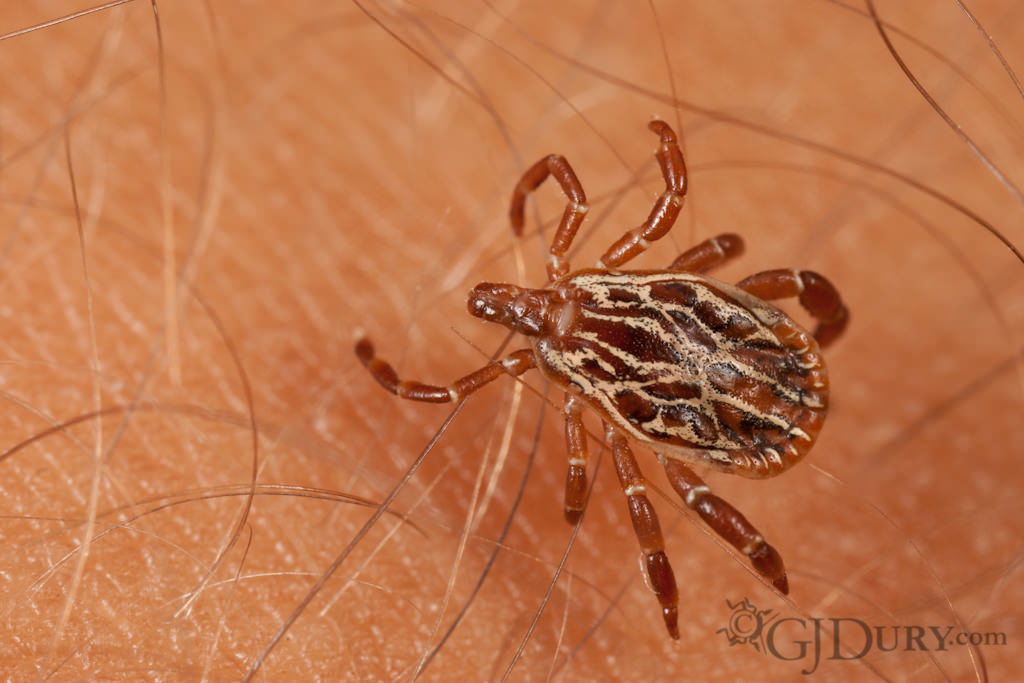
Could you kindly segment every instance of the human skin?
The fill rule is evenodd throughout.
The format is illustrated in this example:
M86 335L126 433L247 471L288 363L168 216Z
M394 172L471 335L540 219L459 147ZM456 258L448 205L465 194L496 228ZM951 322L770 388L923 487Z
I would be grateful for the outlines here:
M505 343L505 331L467 316L464 294L480 280L543 284L544 241L565 202L553 184L539 189L523 241L512 237L505 214L510 190L525 166L551 151L570 158L593 203L572 263L588 267L614 238L641 221L661 188L646 122L655 114L678 128L690 170L690 194L676 229L635 263L656 268L699 240L726 231L744 235L748 251L716 274L729 282L771 267L800 267L824 273L838 286L852 313L850 329L825 355L832 372L832 414L806 462L770 481L709 474L711 488L742 510L786 559L792 594L778 596L673 497L650 451L635 448L655 496L680 589L681 640L670 641L637 562L638 548L593 415L588 419L595 485L587 513L539 621L512 672L512 678L766 680L798 676L811 660L785 661L725 640L732 605L745 599L779 618L849 618L875 626L937 626L1006 634L1007 645L922 653L903 650L817 665L834 680L1019 678L1022 524L1019 348L1024 340L1024 267L988 229L1022 243L1021 202L928 105L894 62L871 19L830 3L654 3L609 3L406 6L398 13L379 5L161 3L161 49L149 3L134 3L0 41L5 100L0 105L0 313L4 329L0 362L3 628L0 668L7 677L239 678L254 670L269 679L383 680L412 677L476 679L501 678L534 619L573 535L561 514L565 460L560 393L536 376L501 380L472 396L448 425L452 407L401 402L377 386L352 353L360 329L406 377L443 384L481 365ZM937 49L965 75L896 34L890 37L924 84L1010 183L1024 183L1018 93L984 42L955 7L922 9L880 7L883 17ZM971 5L1011 64L1021 65L1022 21L1011 0ZM37 25L84 7L22 4L5 10L0 34ZM359 532L424 450L423 464L366 536ZM303 611L299 606L342 554L348 553ZM441 638L469 598L472 606L448 639Z

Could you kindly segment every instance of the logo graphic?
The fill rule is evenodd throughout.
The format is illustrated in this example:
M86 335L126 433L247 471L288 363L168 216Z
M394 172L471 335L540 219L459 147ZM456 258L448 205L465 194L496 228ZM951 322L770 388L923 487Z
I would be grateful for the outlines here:
M734 604L727 599L726 604L732 610L727 627L715 631L725 635L731 645L748 644L761 653L785 661L811 660L800 672L806 676L814 673L823 659L829 661L851 661L863 658L872 652L945 652L957 647L1006 646L1007 633L966 631L953 625L942 626L907 624L874 625L854 617L783 617L771 610L760 610L745 598Z
M718 629L717 633L723 633L729 641L730 646L741 644L749 644L762 654L766 653L764 638L764 628L779 616L776 614L772 614L773 610L759 610L745 598L742 601L734 604L727 600L727 604L732 611L727 628Z

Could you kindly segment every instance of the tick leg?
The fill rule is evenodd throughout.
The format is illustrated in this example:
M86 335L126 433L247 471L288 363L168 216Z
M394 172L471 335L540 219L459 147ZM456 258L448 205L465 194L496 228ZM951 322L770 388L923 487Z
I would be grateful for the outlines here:
M688 506L696 511L712 530L749 558L754 568L774 585L782 594L788 594L789 586L783 562L778 552L768 544L753 525L732 505L712 493L704 481L682 462L659 454L659 460L662 464L672 487Z
M610 425L606 425L606 438L610 442L615 466L619 481L627 498L628 507L634 529L643 553L649 581L662 608L664 621L672 639L679 639L678 621L678 593L674 574L664 550L664 542L656 512L645 493L645 481L625 438L616 432Z
M610 247L597 263L597 268L615 268L624 264L647 249L650 243L663 237L673 226L680 212L687 189L686 169L683 157L675 134L669 125L659 120L652 120L647 127L660 136L660 146L655 153L667 188L655 203L646 221L638 227L626 233Z
M565 431L569 461L565 493L565 518L572 525L577 524L583 513L587 487L586 469L588 460L588 451L585 431L582 419L583 403L572 394L566 394L565 409Z
M819 322L813 334L820 347L828 346L840 336L848 323L849 315L836 288L824 277L812 271L803 271L792 269L767 270L750 276L738 283L738 287L759 298L768 300L791 297L799 297L800 304Z
M524 222L524 206L527 195L532 192L550 175L554 177L569 200L564 211L561 221L550 246L547 270L549 278L553 280L569 272L569 263L564 257L589 209L585 193L578 178L567 160L560 155L552 154L540 160L526 171L514 189L511 200L509 215L513 231L517 236L522 234Z
M726 233L706 240L685 251L669 266L669 270L697 273L706 272L742 254L744 250L744 242L740 236L732 233Z
M374 347L368 339L364 338L358 341L355 348L356 355L381 386L402 398L416 401L437 403L456 402L494 380L505 375L519 376L536 365L532 349L524 349L511 353L504 360L492 362L446 386L429 385L414 381L399 380L397 374L391 365L375 356Z

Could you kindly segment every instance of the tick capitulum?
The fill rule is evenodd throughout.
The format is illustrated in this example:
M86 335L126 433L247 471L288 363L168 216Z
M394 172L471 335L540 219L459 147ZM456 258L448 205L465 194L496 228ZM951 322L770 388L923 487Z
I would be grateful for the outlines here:
M549 155L527 170L513 191L510 214L513 231L522 234L525 197L551 175L570 199L549 249L548 286L532 290L509 284L480 283L469 293L469 313L527 336L531 344L444 387L400 380L391 366L377 357L369 340L358 340L355 353L383 387L403 398L430 402L458 401L502 375L517 376L534 367L565 391L565 422L569 464L565 495L565 515L570 524L579 521L585 500L588 451L582 415L586 407L600 415L646 566L670 636L678 638L676 580L666 555L658 517L647 496L645 481L627 440L631 438L654 449L673 489L713 530L747 557L755 569L782 593L789 593L782 557L738 510L715 494L691 468L695 465L754 478L774 477L803 459L822 429L828 406L828 375L819 349L835 340L845 328L849 315L832 283L814 272L790 269L770 270L753 275L732 286L702 274L743 252L741 237L725 233L690 248L663 270L625 271L618 269L668 232L681 210L686 189L686 168L673 130L656 119L648 125L661 139L656 155L666 186L644 223L616 240L593 268L571 272L565 256L588 210L586 195L570 164L560 155ZM818 324L811 335L767 300L796 297Z

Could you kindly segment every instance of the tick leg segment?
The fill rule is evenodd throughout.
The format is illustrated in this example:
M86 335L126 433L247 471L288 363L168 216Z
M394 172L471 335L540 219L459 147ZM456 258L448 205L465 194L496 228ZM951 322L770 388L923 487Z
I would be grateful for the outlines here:
M437 403L456 402L494 380L505 375L519 376L528 370L535 367L535 358L532 349L524 349L511 353L504 360L492 362L446 386L429 385L414 381L399 380L397 374L391 365L375 356L374 347L368 339L364 338L358 341L355 348L357 356L378 382L388 391L402 398L416 401Z
M649 129L659 135L661 140L656 156L667 188L656 202L645 222L638 227L626 233L610 247L597 263L597 268L615 268L622 265L641 253L649 247L650 243L663 237L673 226L680 212L687 189L686 169L683 157L675 134L669 125L659 120L653 120L648 124Z
M565 409L565 431L569 463L565 494L565 518L572 525L577 524L584 510L587 487L586 469L589 456L582 416L584 405L579 399L570 394L566 394Z
M837 339L844 330L848 322L849 314L836 288L823 276L815 272L791 269L778 269L761 272L746 278L737 284L738 287L759 298L769 300L792 297L799 297L800 304L819 322L813 334L820 347L825 347Z
M664 550L664 542L656 512L645 493L645 481L625 438L616 432L610 425L606 425L606 437L611 445L613 459L619 480L627 499L628 507L634 529L642 550L649 580L663 611L663 618L670 636L674 639L679 639L678 622L678 593L674 574Z
M669 266L669 270L696 273L704 273L742 254L744 250L744 242L739 235L727 233L706 240L685 251Z
M662 464L672 487L688 506L696 511L712 530L749 558L754 568L774 585L782 594L788 594L789 586L783 562L778 552L768 544L753 525L732 505L712 493L704 481L682 462L659 454L659 460Z
M511 200L509 215L513 231L517 236L522 234L524 222L524 206L527 195L534 191L549 175L554 177L569 200L564 211L561 221L550 246L547 270L550 279L554 280L569 272L569 263L564 257L589 209L585 193L578 178L567 160L560 155L552 154L540 160L526 171L514 189Z

